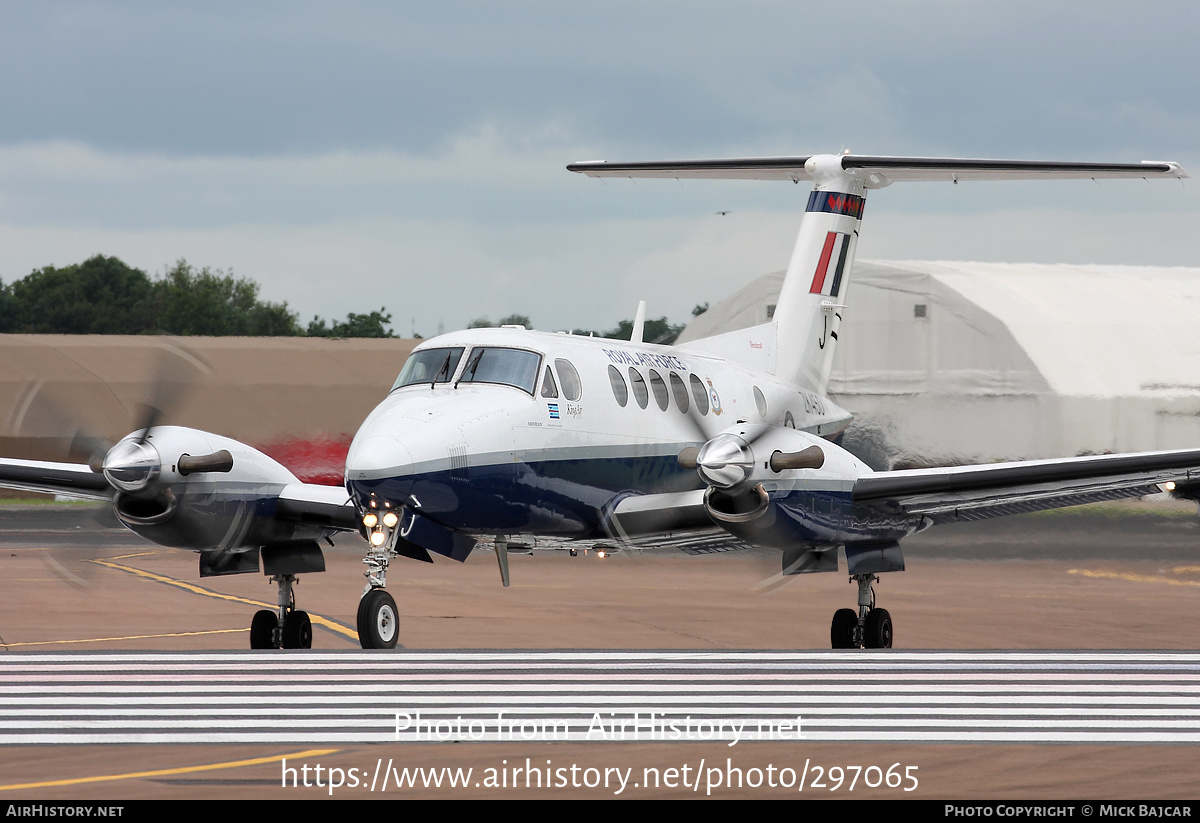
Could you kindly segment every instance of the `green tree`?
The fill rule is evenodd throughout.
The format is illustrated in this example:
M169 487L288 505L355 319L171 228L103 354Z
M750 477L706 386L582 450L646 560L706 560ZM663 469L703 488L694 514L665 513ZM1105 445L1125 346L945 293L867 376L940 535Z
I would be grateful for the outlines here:
M672 325L665 316L656 319L645 319L643 327L643 338L644 342L666 345L672 344L682 331L685 325ZM633 330L633 320L626 319L619 322L616 328L601 333L596 336L612 339L627 340L631 338ZM589 333L576 331L576 335Z
M172 334L226 336L230 335L289 336L301 333L294 314L288 311L286 304L263 303L258 300L259 285L255 281L218 270L214 272L207 267L197 270L181 259L154 284L155 319L162 331Z
M519 325L523 326L527 329L533 329L531 321L527 315L511 314L502 318L494 324L486 317L477 318L471 321L467 328L471 329L478 328L496 328L506 325Z
M81 263L59 268L52 266L44 267L2 289L6 296L0 300L0 331L12 333L135 334L145 331L151 322L151 304L152 284L145 272L130 267L117 258L97 255Z
M396 336L389 327L392 321L392 315L382 308L369 314L349 313L345 322L332 321L332 325L327 326L326 321L318 316L314 317L307 330L308 336L346 338L353 337L392 338Z

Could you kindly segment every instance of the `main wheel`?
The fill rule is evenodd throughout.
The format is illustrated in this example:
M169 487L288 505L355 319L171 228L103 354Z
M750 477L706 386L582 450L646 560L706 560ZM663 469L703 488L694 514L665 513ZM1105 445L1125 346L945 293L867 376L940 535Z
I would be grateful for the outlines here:
M267 649L274 648L274 631L277 625L277 617L274 612L267 610L260 610L254 615L250 630L250 649Z
M877 608L870 611L864 625L864 647L869 648L892 648L893 638L893 625L889 613L885 609Z
M310 616L305 611L293 610L285 619L283 630L283 648L308 649L312 648L312 630Z
M361 646L365 649L391 649L396 647L398 636L398 615L395 601L387 591L382 588L374 588L364 596L360 602L357 618L357 626Z
M835 612L831 627L831 645L833 649L843 649L858 648L853 637L858 625L858 616L853 610L844 608Z

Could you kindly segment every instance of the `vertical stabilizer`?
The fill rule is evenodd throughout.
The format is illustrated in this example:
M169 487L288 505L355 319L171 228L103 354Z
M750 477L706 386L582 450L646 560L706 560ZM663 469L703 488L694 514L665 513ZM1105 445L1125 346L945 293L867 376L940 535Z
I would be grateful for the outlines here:
M816 156L808 159L805 169L814 181L774 316L776 327L776 375L823 394L831 369L833 355L845 306L844 300L865 204L864 183L841 168L839 156Z

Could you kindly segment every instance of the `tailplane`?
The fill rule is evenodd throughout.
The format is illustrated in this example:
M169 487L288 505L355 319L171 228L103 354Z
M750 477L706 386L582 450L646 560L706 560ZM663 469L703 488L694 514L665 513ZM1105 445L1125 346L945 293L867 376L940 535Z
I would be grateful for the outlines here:
M1187 178L1187 173L1175 162L1107 163L935 158L881 157L844 154L784 157L621 163L595 161L570 164L567 169L595 177L636 177L785 180L811 179L813 185L771 326L775 336L772 369L777 376L824 394L845 306L844 302L868 190L881 188L900 181L947 181L1049 179L1156 178Z

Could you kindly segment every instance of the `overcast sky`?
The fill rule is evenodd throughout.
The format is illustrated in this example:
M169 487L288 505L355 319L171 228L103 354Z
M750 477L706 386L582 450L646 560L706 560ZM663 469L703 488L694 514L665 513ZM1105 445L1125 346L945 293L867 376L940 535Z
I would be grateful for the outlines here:
M264 299L287 302L304 320L387 307L400 334L459 328L475 317L528 313L537 328L609 328L646 298L650 314L684 321L695 303L719 300L754 276L785 267L808 187L766 182L597 181L564 171L568 162L837 152L1078 160L1175 159L1200 177L1200 5L1190 2L655 2L586 4L553 2L307 3L2 3L0 9L0 279L10 282L45 264L64 265L105 253L156 274L180 257L260 281ZM878 259L961 259L1200 266L1200 182L1075 181L1050 183L900 184L869 195L859 256Z

